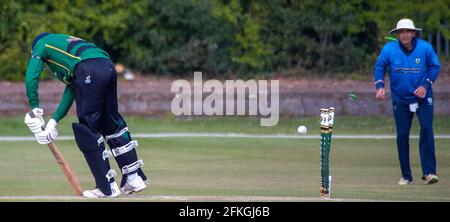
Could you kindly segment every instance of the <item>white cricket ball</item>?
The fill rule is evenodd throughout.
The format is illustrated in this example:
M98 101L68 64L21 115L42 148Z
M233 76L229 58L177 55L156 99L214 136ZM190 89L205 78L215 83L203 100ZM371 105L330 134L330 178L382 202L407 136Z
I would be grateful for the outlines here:
M300 134L306 134L307 132L307 128L304 126L302 125L298 127L297 132Z

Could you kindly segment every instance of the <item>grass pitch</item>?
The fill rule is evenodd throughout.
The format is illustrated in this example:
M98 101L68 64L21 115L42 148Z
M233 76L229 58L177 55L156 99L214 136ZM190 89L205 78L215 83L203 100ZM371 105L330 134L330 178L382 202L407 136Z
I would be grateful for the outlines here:
M320 139L297 139L186 137L174 138L138 138L139 144L138 153L145 163L144 169L150 179L149 188L144 191L129 198L122 197L111 201L251 201L318 201L320 182ZM400 171L394 139L333 139L330 157L330 174L333 178L332 183L332 199L347 201L450 201L450 139L436 139L437 169L441 182L433 185L423 185L419 178L422 176L418 153L418 139L411 139L411 166L415 181L413 185L401 187L396 184L400 176ZM0 141L0 201L40 201L45 200L86 201L86 199L72 197L72 191L48 148L33 141ZM263 134L293 134L299 124L306 125L310 135L319 134L318 118L282 119L276 127L262 128L256 118L225 118L195 118L190 120L131 118L127 118L132 133L185 132L225 132ZM335 126L336 134L393 134L395 129L391 119L381 119L342 117L337 116ZM74 141L55 141L58 147L76 171L83 188L92 188L94 184L88 168ZM2 126L1 135L30 135L21 117L0 119ZM435 127L435 134L445 134L449 132L449 117L438 117ZM71 135L70 124L74 118L67 118L61 124L61 135ZM116 162L111 158L112 167L119 172ZM417 122L412 128L412 134L417 134Z

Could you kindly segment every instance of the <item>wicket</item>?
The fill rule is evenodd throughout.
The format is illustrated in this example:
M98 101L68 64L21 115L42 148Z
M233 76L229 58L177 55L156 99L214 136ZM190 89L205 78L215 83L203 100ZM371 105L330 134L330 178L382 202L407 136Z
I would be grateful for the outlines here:
M331 144L331 140L333 131L333 127L335 108L331 107L329 108L321 108L320 113L321 122L320 120L321 138L321 178L320 197L326 199L330 198L331 192L331 177L329 174L329 156Z

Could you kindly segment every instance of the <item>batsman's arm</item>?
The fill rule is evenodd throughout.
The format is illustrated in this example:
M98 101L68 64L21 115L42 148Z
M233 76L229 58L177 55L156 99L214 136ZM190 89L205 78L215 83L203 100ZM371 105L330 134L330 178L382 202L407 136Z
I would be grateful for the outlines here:
M42 55L41 50L43 49L37 48L33 51L31 56L28 62L26 74L25 79L25 83L26 93L31 109L40 107L39 106L39 98L38 94L39 82L40 75L44 67L44 63L41 56Z
M74 99L74 90L71 85L67 85L64 91L61 101L58 106L55 112L52 117L52 118L58 122L65 116L71 107L73 103Z

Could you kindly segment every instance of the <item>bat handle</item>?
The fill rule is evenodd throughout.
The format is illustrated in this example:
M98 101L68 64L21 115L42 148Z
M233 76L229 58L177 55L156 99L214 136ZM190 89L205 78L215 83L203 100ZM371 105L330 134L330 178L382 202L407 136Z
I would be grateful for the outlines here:
M28 112L28 113L31 118L35 118L36 117L33 111L32 111Z
M29 111L31 112L28 112L29 116L32 118L36 118L36 117L33 111ZM41 128L44 132L45 128L43 125Z

